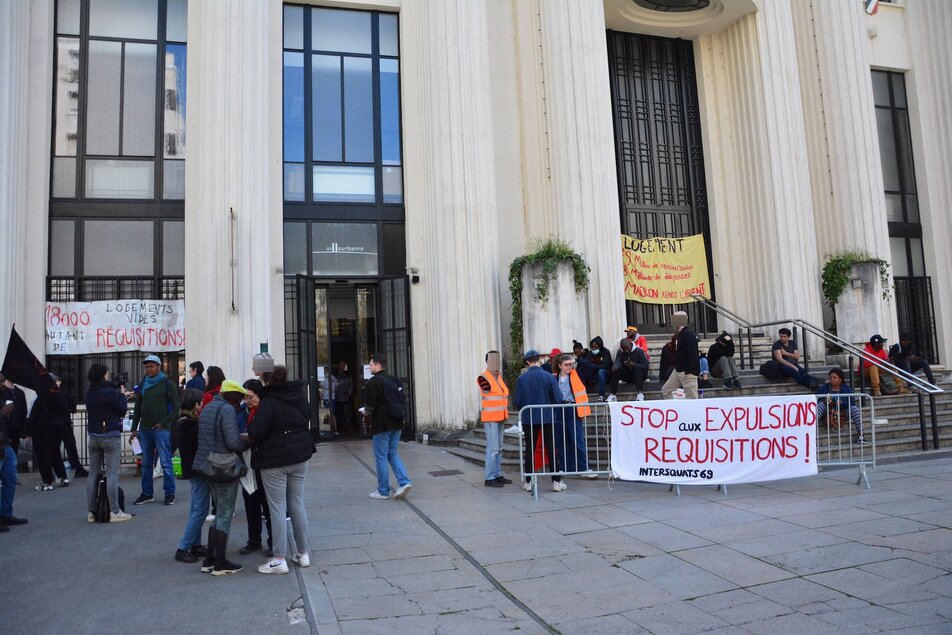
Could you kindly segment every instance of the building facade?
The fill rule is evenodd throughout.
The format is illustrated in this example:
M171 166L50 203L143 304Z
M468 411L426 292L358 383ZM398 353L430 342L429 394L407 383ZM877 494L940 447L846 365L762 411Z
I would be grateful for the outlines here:
M262 342L300 377L320 383L340 360L357 383L370 352L384 352L409 387L417 428L462 429L479 417L473 382L489 349L509 350L509 264L539 240L558 235L583 256L592 270L586 297L588 333L611 339L633 320L649 332L665 330L672 307L625 302L619 237L705 235L714 299L753 322L797 317L831 326L820 288L820 272L829 255L854 249L888 261L896 288L868 330L895 340L900 330L912 330L936 362L952 357L952 291L940 282L952 274L952 184L946 175L952 162L952 5L942 0L883 1L871 16L862 0L347 0L25 0L0 3L0 179L0 285L9 300L0 305L0 329L15 325L35 351L43 351L45 302L131 298L185 299L186 351L170 355L167 371L176 374L195 358L221 366L229 376L245 377ZM108 357L110 367L138 379L138 353ZM81 375L91 359L56 357L47 361Z

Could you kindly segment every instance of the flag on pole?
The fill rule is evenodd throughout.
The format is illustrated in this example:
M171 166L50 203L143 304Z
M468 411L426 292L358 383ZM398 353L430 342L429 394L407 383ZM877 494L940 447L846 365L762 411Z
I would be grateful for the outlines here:
M878 12L879 0L866 0L866 13L869 15L874 15Z
M59 398L61 393L52 376L22 339L13 327L11 331L9 342L0 372L9 380L14 383L35 391L39 399Z

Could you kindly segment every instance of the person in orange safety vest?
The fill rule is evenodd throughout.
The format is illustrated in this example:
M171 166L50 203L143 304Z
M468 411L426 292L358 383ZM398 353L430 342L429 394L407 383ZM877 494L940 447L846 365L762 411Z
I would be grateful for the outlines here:
M501 467L502 449L504 432L508 418L509 398L509 391L501 374L501 361L499 351L488 351L485 358L488 367L477 379L481 397L481 417L486 437L485 486L498 488L513 482L503 476Z
M586 478L597 478L597 474L589 468L584 419L592 413L586 388L575 368L575 357L570 354L563 354L557 360L557 379L564 403L576 403L576 408L564 408L562 425L555 424L555 444L557 453L561 455L561 471L569 473L579 473Z

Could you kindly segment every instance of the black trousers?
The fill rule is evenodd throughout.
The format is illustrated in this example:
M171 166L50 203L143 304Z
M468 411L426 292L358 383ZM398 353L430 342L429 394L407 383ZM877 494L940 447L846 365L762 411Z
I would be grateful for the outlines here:
M72 425L63 426L62 442L67 454L67 456L73 470L82 470L83 468L82 464L79 459L77 447Z
M530 473L537 471L542 471L543 465L534 465L535 449L537 445L539 436L541 435L545 454L552 467L549 471L556 471L557 452L554 437L554 423L532 425L522 424L525 445L524 452L524 473ZM552 482L561 482L561 476L552 476ZM525 480L529 483L529 476Z
M619 383L623 381L626 383L633 383L638 391L641 392L645 382L646 376L640 368L630 368L622 367L612 369L611 390L612 395L617 393Z
M34 459L39 470L44 483L52 484L54 480L54 474L61 479L67 476L60 449L63 436L62 426L54 425L37 424L34 430L33 439Z
M257 489L253 494L248 494L245 489L241 486L246 515L248 531L248 543L254 545L262 545L262 518L264 518L268 535L267 544L270 549L272 545L272 521L259 470L254 470Z

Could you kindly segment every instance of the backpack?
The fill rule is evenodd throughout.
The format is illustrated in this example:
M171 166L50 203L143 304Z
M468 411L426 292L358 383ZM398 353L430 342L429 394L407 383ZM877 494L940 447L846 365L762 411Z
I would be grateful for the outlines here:
M769 380L778 380L783 378L779 368L779 364L774 360L769 360L760 365L760 374Z
M96 498L94 502L96 511L94 513L95 521L101 523L109 523L110 519L111 507L108 499L107 482L105 474L100 474ZM119 506L120 511L125 512L125 507L124 503L125 497L121 486L118 490Z
M387 418L393 421L404 421L407 414L405 395L402 384L398 378L390 376L385 376L383 389L384 397L384 408Z

